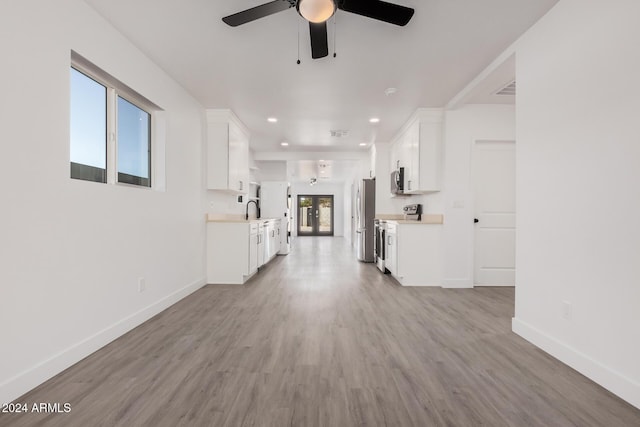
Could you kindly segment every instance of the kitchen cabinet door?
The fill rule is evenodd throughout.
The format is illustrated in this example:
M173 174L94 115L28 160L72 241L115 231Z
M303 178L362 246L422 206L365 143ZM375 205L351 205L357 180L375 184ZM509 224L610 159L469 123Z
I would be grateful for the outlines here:
M249 261L248 276L256 272L258 267L258 242L259 244L258 238L257 227L256 225L255 231L252 230L249 241Z
M207 188L213 190L220 190L240 194L249 192L249 135L246 129L230 110L207 110Z
M414 192L420 189L420 149L419 145L420 141L419 128L419 123L414 123L407 131L405 135L404 142L405 157L407 162L407 167L405 170L405 191L408 193Z
M396 170L398 166L404 167L404 194L420 194L441 191L442 145L442 136L443 114L442 109L419 109L405 125L393 140L391 152L391 170Z
M264 265L266 261L265 256L265 244L264 240L266 235L263 223L258 225L257 236L258 241L257 248L257 266L258 268Z
M278 254L279 253L282 246L282 232L281 228L282 224L281 220L277 220L275 224L275 233L274 254Z
M398 268L397 255L398 251L397 232L397 225L389 222L388 221L387 226L386 238L387 250L385 260L385 266L394 276L398 275Z

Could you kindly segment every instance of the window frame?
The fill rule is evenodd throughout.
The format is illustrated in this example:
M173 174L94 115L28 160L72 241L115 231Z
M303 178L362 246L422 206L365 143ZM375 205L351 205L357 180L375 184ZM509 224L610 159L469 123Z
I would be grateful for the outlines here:
M95 182L117 185L152 189L157 180L154 176L156 172L155 158L154 156L157 146L154 129L157 125L156 120L163 110L154 103L90 62L86 59L72 50L71 53L70 70L73 69L98 83L106 88L106 135L105 139L106 159L106 181L87 180ZM125 179L121 181L118 165L118 110L117 106L118 98L121 98L149 115L147 160L148 164L148 178L127 174ZM84 180L75 176L71 173L70 178ZM68 123L71 127L71 119Z

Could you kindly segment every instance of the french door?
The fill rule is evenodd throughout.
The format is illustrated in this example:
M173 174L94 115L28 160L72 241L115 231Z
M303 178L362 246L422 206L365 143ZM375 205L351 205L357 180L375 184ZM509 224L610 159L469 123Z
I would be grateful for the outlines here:
M333 195L298 195L297 204L297 232L298 236L333 236L334 232L334 210Z

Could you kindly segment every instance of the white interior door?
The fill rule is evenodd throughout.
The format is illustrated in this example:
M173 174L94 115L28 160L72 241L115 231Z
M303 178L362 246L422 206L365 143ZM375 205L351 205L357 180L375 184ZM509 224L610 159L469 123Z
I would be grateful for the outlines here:
M515 211L515 141L475 141L473 149L473 170L475 221L474 280L475 286L515 286L515 242L516 234Z

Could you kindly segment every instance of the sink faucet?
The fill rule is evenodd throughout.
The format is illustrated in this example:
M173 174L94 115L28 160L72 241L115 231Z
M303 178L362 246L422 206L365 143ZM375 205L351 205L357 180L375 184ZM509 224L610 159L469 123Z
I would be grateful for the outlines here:
M255 200L249 200L246 205L246 210L245 219L248 220L249 216L248 209L249 211L249 205L250 203L254 203L256 207L257 218L259 219L260 217L260 208L258 202Z

